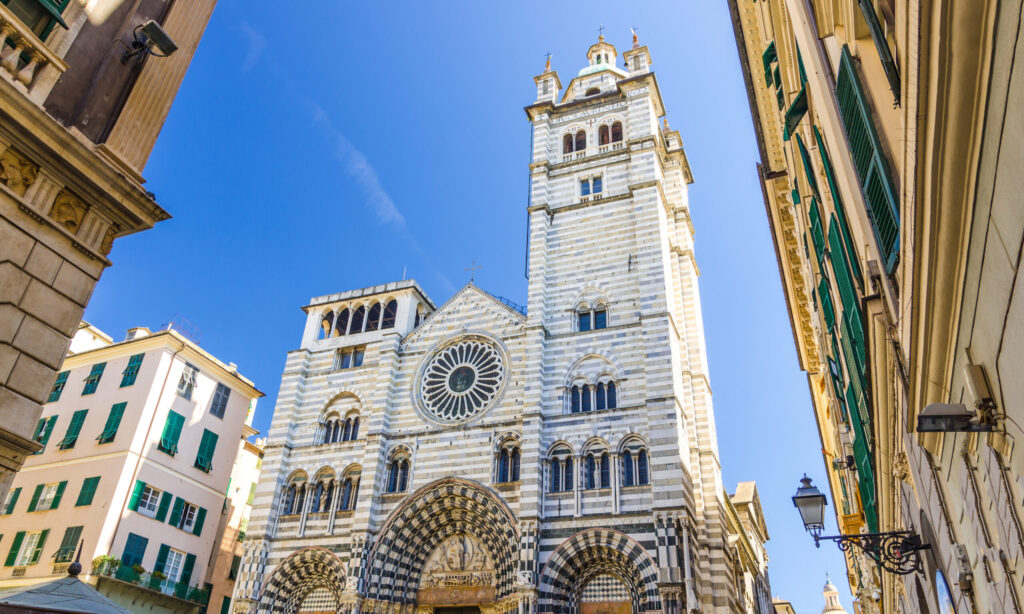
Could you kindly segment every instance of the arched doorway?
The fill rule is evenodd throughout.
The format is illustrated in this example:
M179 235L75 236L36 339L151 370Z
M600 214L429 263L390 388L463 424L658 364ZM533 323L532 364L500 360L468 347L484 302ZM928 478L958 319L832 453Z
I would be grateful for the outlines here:
M518 531L513 514L499 497L480 484L459 478L445 478L424 487L414 493L394 511L385 523L369 555L363 581L365 600L362 609L372 611L391 611L395 605L415 605L418 611L439 614L474 614L478 610L488 612L506 611L514 607L513 585L518 557Z
M581 531L565 541L554 551L545 564L540 577L538 610L542 613L567 614L638 614L642 612L662 610L657 584L657 566L642 546L628 536L613 530L600 528Z
M259 602L258 613L317 614L336 613L341 603L341 592L345 585L345 566L334 554L324 548L310 547L296 551L275 568L268 579Z

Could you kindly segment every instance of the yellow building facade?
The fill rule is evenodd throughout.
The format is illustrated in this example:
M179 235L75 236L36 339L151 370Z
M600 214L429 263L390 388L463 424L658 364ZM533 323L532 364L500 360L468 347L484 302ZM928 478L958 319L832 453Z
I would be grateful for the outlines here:
M1007 612L1022 611L1021 461L1013 445L1024 421L1020 372L1024 355L1014 340L1023 328L1020 298L1014 302L1024 226L1020 200L1022 146L1022 76L1015 49L1020 40L1022 2L903 2L896 0L729 0L759 148L758 170L801 367L807 374L828 477L829 496L841 533L912 531L926 543L920 571L901 576L879 570L874 561L853 549L847 553L848 574L858 612ZM962 404L970 428L994 433L917 432L919 413L934 403Z

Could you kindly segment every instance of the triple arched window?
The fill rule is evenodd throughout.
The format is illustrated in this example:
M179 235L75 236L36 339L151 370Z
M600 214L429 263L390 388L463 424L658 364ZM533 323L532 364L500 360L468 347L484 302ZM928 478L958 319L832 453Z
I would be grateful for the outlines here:
M351 414L344 419L338 418L329 419L324 422L322 429L322 438L321 443L331 443L352 441L358 439L360 420L359 414Z
M502 445L496 459L495 478L495 482L502 483L518 482L520 478L521 452L519 447L513 441Z
M586 150L586 132L583 130L579 130L574 134L572 133L568 133L563 136L563 154L570 154L574 152L581 152Z
M397 315L397 300L392 299L386 302L375 302L368 307L364 305L360 305L354 308L344 307L336 312L328 311L322 317L318 339L323 339L371 331L391 329L395 327Z
M600 146L607 145L611 143L617 143L623 141L623 131L621 122L616 121L609 126L606 124L599 127L598 132L598 141Z
M410 461L408 452L405 448L401 448L392 454L388 466L385 489L386 493L396 493L405 492L408 488L409 483Z
M569 413L583 413L617 408L618 389L614 381L610 380L601 381L596 384L584 383L574 384L569 391L570 400L569 405Z

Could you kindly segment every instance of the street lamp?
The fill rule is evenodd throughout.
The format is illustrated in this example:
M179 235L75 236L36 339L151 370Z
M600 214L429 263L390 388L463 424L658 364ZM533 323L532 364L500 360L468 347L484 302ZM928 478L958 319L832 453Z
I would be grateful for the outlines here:
M910 531L899 531L850 535L821 536L824 526L826 498L805 474L800 481L801 485L792 499L800 514L805 528L814 538L816 547L820 547L820 540L828 540L836 542L841 551L849 551L852 546L856 546L885 570L898 575L907 575L923 569L919 551L930 549L930 545L922 544L920 536Z

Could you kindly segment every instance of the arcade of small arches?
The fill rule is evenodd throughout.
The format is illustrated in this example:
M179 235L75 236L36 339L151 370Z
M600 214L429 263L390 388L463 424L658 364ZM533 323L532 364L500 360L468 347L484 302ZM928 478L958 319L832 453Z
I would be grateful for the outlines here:
M603 124L598 127L598 144L599 148L613 144L621 144L623 140L623 127L621 121L615 121L610 124ZM562 140L563 155L585 151L587 147L587 135L585 130L580 129L574 132L568 132L563 135Z
M287 481L281 496L280 508L282 516L353 511L357 504L359 484L361 476L361 466L352 464L338 478L332 469L324 468L317 472L313 480L308 480L305 472L300 470L293 473Z
M629 537L612 529L585 529L569 537L556 548L537 575L537 561L521 558L521 549L537 537L529 525L520 525L503 500L481 484L458 478L444 478L415 491L389 515L376 538L367 544L365 560L352 569L343 558L322 547L308 547L294 552L274 568L258 598L257 611L263 613L345 612L383 614L431 614L445 608L477 608L481 614L532 613L579 614L587 611L581 604L600 600L617 612L637 613L662 611L657 565L649 552ZM361 539L356 541L352 553L363 547Z
M394 298L383 302L375 302L369 305L360 305L353 307L346 306L337 311L327 310L322 317L318 339L324 339L372 331L394 328L396 323L398 303Z
M335 415L327 418L320 424L320 431L317 437L318 443L322 444L353 441L358 439L360 422L360 415L356 412L351 412L343 419Z
M545 467L547 490L552 493L572 492L578 487L582 490L612 489L614 477L619 487L646 486L650 484L648 448L644 441L635 435L623 440L615 453L610 452L608 444L603 440L596 438L585 445L579 454L575 453L571 445L563 441L552 445L545 459Z

